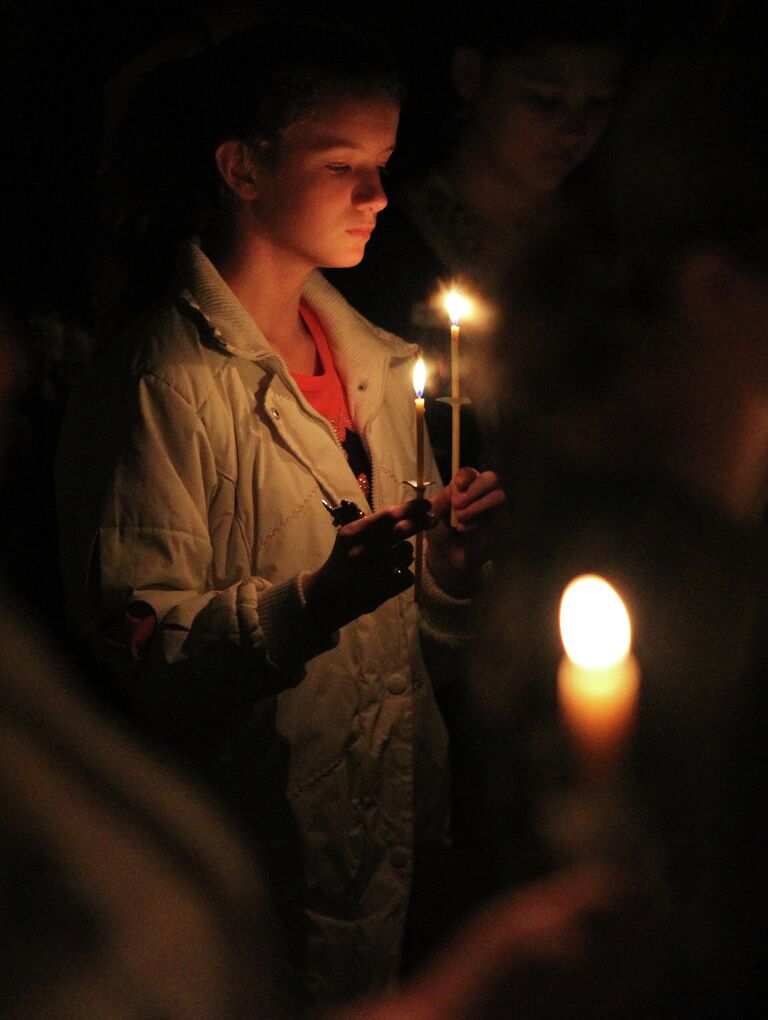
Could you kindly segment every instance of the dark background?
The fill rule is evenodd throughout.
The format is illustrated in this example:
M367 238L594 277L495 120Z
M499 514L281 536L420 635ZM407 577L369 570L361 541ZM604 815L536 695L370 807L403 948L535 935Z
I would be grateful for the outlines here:
M186 0L161 0L144 4L119 1L104 5L33 0L23 4L13 1L4 20L0 41L1 135L3 175L0 222L2 240L0 288L4 301L23 310L77 314L83 304L83 263L95 225L96 208L94 201L106 91L115 74L206 43L272 9L325 16L364 30L372 28L384 35L408 65L420 64L429 79L431 66L443 53L444 25L440 16L451 4L386 2L366 5L336 0L292 0L193 2Z
M106 88L117 72L207 42L252 19L259 12L276 8L330 17L361 30L372 29L384 36L399 57L412 103L404 108L405 132L411 117L421 116L419 131L428 130L430 102L436 110L447 92L446 72L453 26L461 23L461 4L429 0L382 0L378 4L343 0L260 0L225 0L202 2L167 0L144 3L115 0L108 5L46 0L13 1L3 5L3 29L0 35L0 141L2 164L0 203L0 299L26 316L30 311L78 319L85 306L85 264L96 223L95 195ZM693 4L675 0L651 0L640 5L637 41L642 48L685 45L718 10L742 6L715 0Z

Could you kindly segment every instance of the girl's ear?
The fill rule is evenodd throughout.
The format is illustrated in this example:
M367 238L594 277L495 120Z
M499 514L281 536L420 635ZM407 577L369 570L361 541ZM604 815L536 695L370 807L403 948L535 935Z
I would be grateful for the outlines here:
M478 99L481 87L484 60L482 52L474 46L459 46L453 54L451 66L451 77L455 88L461 99L466 103L473 103Z
M253 201L257 196L256 169L251 151L246 144L239 140L232 139L222 142L216 150L215 158L220 174L227 185L237 197L245 201Z

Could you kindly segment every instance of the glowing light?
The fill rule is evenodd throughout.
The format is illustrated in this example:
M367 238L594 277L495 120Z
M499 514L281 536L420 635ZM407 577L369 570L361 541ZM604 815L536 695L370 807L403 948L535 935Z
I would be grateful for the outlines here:
M424 392L426 379L426 367L423 358L419 357L414 367L413 374L413 387L417 397L421 398Z
M466 317L471 313L472 305L469 300L454 289L445 294L444 304L453 325L458 326L461 320Z
M595 575L584 575L571 582L564 591L560 606L560 629L565 652L558 669L558 695L563 717L585 766L603 766L617 759L631 730L637 709L640 678L639 666L631 652L631 628L629 615L620 597L607 581Z
M585 669L605 669L619 662L628 655L631 643L631 627L628 613L619 595L607 581L595 575L585 575L570 582L563 595L560 606L560 625L562 641L569 658Z

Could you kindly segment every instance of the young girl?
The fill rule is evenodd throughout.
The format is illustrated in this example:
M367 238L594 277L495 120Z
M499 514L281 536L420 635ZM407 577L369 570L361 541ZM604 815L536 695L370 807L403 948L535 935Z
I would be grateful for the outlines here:
M155 218L198 237L181 244L175 284L98 357L65 422L58 472L63 570L72 618L128 694L133 709L192 756L257 836L285 925L297 982L310 1002L340 999L387 984L397 973L415 852L442 844L446 826L445 736L418 641L456 648L468 634L471 589L490 548L488 521L504 500L493 474L464 469L433 502L420 608L410 590L411 537L430 523L424 501L404 502L404 481L415 475L414 348L365 321L316 271L320 266L348 267L359 261L385 201L380 175L394 148L398 116L397 85L373 53L337 33L272 23L232 38L179 72L180 120L152 151L165 199ZM346 499L365 513L336 532L323 501L337 507ZM167 151L179 157L178 173L168 174ZM460 527L446 525L453 500ZM439 478L430 454L426 477Z

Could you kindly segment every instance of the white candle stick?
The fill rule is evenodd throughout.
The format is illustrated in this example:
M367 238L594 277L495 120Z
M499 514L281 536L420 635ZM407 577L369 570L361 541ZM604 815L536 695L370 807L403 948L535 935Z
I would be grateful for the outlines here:
M460 327L458 321L451 323L451 381L452 413L451 477L453 481L460 466L460 376L459 347ZM451 526L456 526L456 514L452 505L451 512Z
M451 320L451 398L440 398L451 404L452 414L451 475L451 485L460 466L460 414L461 404L470 402L461 396L460 365L460 320L470 307L468 301L453 288L446 296L445 305ZM452 505L450 523L454 528L457 524L456 512Z
M419 357L414 368L413 379L414 390L416 394L415 400L416 416L416 450L417 454L416 483L418 488L424 488L424 459L425 437L425 403L423 395L425 386L426 369L423 359Z
M426 378L426 370L424 360L419 357L414 368L413 377L413 384L415 393L416 425L416 482L415 486L416 498L420 499L424 497L425 489L424 469L425 451L425 402L423 396ZM416 537L415 558L415 582L414 599L418 604L421 594L423 554L423 533L419 532Z

